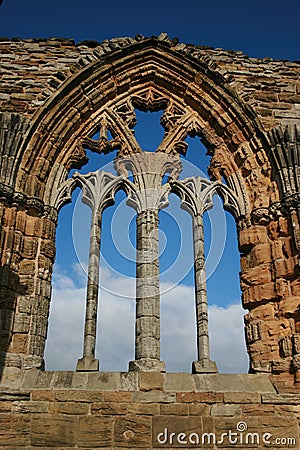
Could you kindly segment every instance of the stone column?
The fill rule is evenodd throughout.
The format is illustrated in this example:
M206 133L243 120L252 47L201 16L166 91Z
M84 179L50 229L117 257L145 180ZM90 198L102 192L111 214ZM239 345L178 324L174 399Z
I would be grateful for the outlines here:
M171 188L169 183L162 184L163 177L167 172L170 179L177 178L181 170L180 159L178 155L171 155L161 152L154 153L150 152L141 152L118 158L114 161L117 172L124 178L128 178L128 170L132 172L134 180L126 183L128 196L127 203L137 211L137 250L136 273L136 322L135 359L129 363L129 370L142 371L165 371L165 363L160 360L160 298L159 275L158 211L168 205L168 196Z
M159 266L158 209L142 211L138 213L136 221L137 225L137 250L136 273L136 327L135 350L135 361L131 361L129 365L130 370L150 371L149 370L165 371L165 366L164 362L160 361L160 298L159 275Z
M206 282L205 260L204 245L203 216L202 217L202 211L193 216L193 229L194 251L194 265L195 287L196 310L197 330L197 344L198 360L193 362L192 367L192 373L214 373L218 372L216 363L210 360L209 340L208 321L208 308Z
M89 253L88 276L88 281L86 299L86 306L85 325L84 336L83 357L78 360L76 371L99 371L99 361L95 357L96 334L97 324L98 293L99 289L99 276L100 254L101 224L101 213L92 211L92 220L90 232L90 246Z

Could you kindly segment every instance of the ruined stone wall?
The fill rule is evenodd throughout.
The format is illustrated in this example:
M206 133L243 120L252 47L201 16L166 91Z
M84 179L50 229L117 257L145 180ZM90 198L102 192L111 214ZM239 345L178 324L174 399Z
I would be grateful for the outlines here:
M1 228L2 236L1 249L0 294L2 327L1 328L1 363L0 378L4 366L19 368L24 367L41 366L43 359L43 350L46 337L51 294L51 275L55 254L55 246L54 242L56 222L55 218L49 216L39 217L34 207L30 209L24 207L19 208L15 205L9 207L1 205Z
M69 78L83 67L107 54L138 43L142 45L145 38L138 36L134 38L117 38L101 43L94 41L85 41L77 44L71 39L63 39L53 38L47 39L9 40L1 39L0 46L1 61L0 68L1 83L0 88L1 111L17 112L23 114L27 117L32 116L57 89ZM295 124L300 118L300 66L299 62L283 61L274 60L270 58L261 59L248 57L240 51L233 51L178 43L176 39L170 39L164 34L160 34L159 40L169 46L175 52L202 62L222 76L234 90L248 105L252 107L262 122L267 131L279 125Z
M250 310L246 320L246 335L253 371L287 372L298 354L299 326L298 235L296 198L299 192L298 169L299 133L296 128L300 118L299 97L299 78L300 66L298 62L263 60L247 57L241 53L182 44L163 35L151 40L142 37L114 39L102 44L90 41L75 45L71 39L41 39L1 41L0 87L1 115L0 121L2 153L1 157L2 233L2 284L4 339L3 347L9 365L9 353L34 355L38 360L42 357L50 295L51 275L55 251L54 240L57 211L45 203L45 190L51 193L59 181L63 181L71 167L78 167L87 160L75 137L71 143L69 135L80 135L76 129L77 123L84 123L99 107L99 97L111 97L123 92L122 84L124 77L120 68L129 64L128 74L135 69L128 62L130 54L139 55L145 68L137 82L142 84L147 77L169 77L160 74L144 51L147 46L175 56L182 55L185 59L180 69L183 78L191 69L194 73L185 95L191 106L196 102L197 88L201 94L201 114L206 116L201 124L203 139L212 155L210 170L211 178L216 179L222 175L244 180L244 191L239 193L249 201L249 215L238 224L241 255L241 283L244 307ZM106 77L104 84L97 86L97 80L92 82L92 89L88 88L82 70L103 59L103 66L109 54L115 55L111 65L116 82ZM19 154L21 146L26 149L26 139L30 132L32 137L23 161ZM63 105L64 98L60 91L67 84L69 90L68 105ZM31 156L38 146L43 152L36 158ZM49 107L57 97L63 106ZM51 119L43 125L43 117L49 110ZM41 316L36 325L33 319L38 311ZM24 365L14 356L14 366ZM193 69L197 61L199 74ZM52 185L47 187L49 174ZM67 108L63 118L62 108ZM53 163L58 154L58 163Z
M0 142L1 146L0 213L0 244L1 252L0 285L1 365L0 448L147 448L158 447L152 439L160 426L175 426L174 432L197 429L204 432L236 429L238 421L245 421L251 430L298 438L299 405L300 333L300 293L299 270L300 236L300 106L300 63L249 58L241 53L182 44L163 35L149 39L143 37L115 39L100 44L92 41L76 44L68 39L1 40L0 45ZM146 373L105 373L43 372L43 357L51 292L51 276L55 253L55 230L59 207L53 199L72 168L79 168L87 161L82 142L100 128L104 108L112 110L120 127L114 131L124 148L124 136L119 129L129 128L131 110L124 110L124 98L132 108L132 98L144 110L165 110L166 136L200 135L212 157L209 171L212 181L226 179L243 205L243 213L236 216L241 262L241 285L243 306L250 311L245 318L246 341L253 375L235 376ZM176 150L170 145L162 150L171 153Z
M246 57L243 53L181 44L163 34L156 38L122 38L100 43L88 41L75 45L71 39L1 40L0 88L1 114L0 120L1 154L1 200L2 204L1 275L3 353L7 365L18 367L41 366L44 346L51 289L51 275L55 252L54 240L57 211L49 205L49 196L66 177L70 168L79 167L87 160L79 140L88 132L101 104L145 82L168 84L177 75L178 95L203 115L202 123L189 132L198 133L199 127L212 156L210 171L211 179L233 178L233 184L241 183L239 194L248 205L248 216L238 220L239 242L241 253L241 285L244 307L250 311L246 318L246 339L251 361L251 370L278 373L288 373L298 368L300 319L299 314L299 281L298 266L299 244L298 204L299 182L298 165L300 136L297 127L300 119L299 96L299 78L300 66L298 62L263 60ZM178 55L184 57L176 75L166 61L170 73L158 69L156 51L169 57L172 63ZM101 73L101 60L108 73L101 83L97 77L87 82L85 68L96 67ZM155 49L151 58L147 53L147 48ZM126 80L122 67L132 77ZM36 148L41 149L37 157L33 156ZM196 104L199 91L202 104ZM152 109L151 100L145 107ZM138 73L134 82L134 69ZM83 131L77 130L79 124Z
M128 448L135 449L170 448L259 448L299 448L300 397L294 394L278 394L266 375L194 375L178 373L102 373L42 372L30 370L22 377L2 381L3 390L0 394L0 448L11 449L55 448L64 449L68 448L89 449L103 448L114 449ZM229 441L230 429L232 433Z

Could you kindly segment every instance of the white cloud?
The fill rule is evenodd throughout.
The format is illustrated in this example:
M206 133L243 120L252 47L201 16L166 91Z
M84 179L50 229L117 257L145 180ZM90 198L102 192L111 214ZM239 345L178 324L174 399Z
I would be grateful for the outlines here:
M112 276L108 269L103 269L101 274L104 279L106 288L112 292L116 291L125 297L116 296L105 290L100 290L98 332L96 356L100 361L100 370L124 371L128 370L128 362L134 358L134 314L135 306L134 297L135 283L133 279ZM75 370L77 359L82 356L83 335L85 308L85 286L77 287L69 277L57 271L54 281L49 328L49 333L46 349L46 370ZM190 371L192 361L196 360L196 333L194 299L194 291L192 287L181 285L169 290L166 282L161 287L164 294L161 300L161 359L166 361L168 371ZM212 305L209 309L209 317L211 352L212 359L216 361L220 372L233 373L247 373L247 358L244 341L242 316L244 312L239 304L233 304L227 307ZM78 274L78 280L82 280Z
M86 287L76 287L71 279L57 270L54 280L50 314L48 336L45 355L47 370L75 370L77 359L82 358ZM112 278L108 270L104 269L102 273L106 280L106 286L110 279L111 291L115 286L118 292L123 292L127 298L113 296L105 290L100 291L100 297L98 313L98 322L97 357L100 361L100 370L127 370L128 362L125 366L125 360L134 359L134 301L127 296L134 292L133 279ZM74 268L78 283L82 282L84 277L81 277L77 264Z
M220 372L227 373L244 373L248 372L248 357L245 344L243 318L246 312L242 308L240 303L232 304L227 307L221 307L213 304L209 309L209 324L211 347L211 358L216 361Z
M173 371L191 371L191 362L196 359L196 329L194 291L193 287L179 285L162 296L161 309L161 320L162 340L161 345L162 353L162 357L167 363L168 370ZM243 317L245 313L240 304L233 304L226 307L222 307L215 305L209 306L209 329L211 357L217 364L219 371L225 373L244 373L248 371L248 359L244 342Z

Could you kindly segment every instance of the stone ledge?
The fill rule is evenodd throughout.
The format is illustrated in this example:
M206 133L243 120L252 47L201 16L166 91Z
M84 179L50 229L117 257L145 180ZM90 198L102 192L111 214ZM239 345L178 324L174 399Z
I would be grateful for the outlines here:
M181 433L214 433L217 437L229 430L237 430L238 424L246 425L245 429L261 437L267 432L274 437L293 438L293 448L298 448L299 434L298 426L300 395L268 393L261 394L250 392L163 392L156 387L161 388L160 377L154 376L153 389L149 391L122 391L70 389L62 389L60 383L63 378L60 373L58 387L45 390L40 388L32 389L30 393L13 389L5 389L2 393L0 405L0 447L11 450L32 449L38 447L43 450L72 448L80 449L105 448L113 450L166 448L158 445L157 436L164 434L167 430L169 436ZM113 387L121 374L113 372L111 375L95 374L100 381L106 380ZM146 388L152 387L152 380L143 376L139 387ZM260 441L256 448L265 449L264 443ZM185 379L193 376L184 373ZM173 445L167 448L183 448ZM56 379L46 376L47 381Z
M0 384L1 389L42 390L56 390L123 391L127 392L146 391L153 392L158 390L162 392L170 393L179 392L209 392L222 393L273 394L277 393L267 374L200 374L178 373L170 373L146 372L83 372L59 371L45 372L35 369L29 369L10 372L6 370Z
M205 392L209 391L216 392L236 392L243 393L241 392L250 393L274 393L276 392L272 384L267 375L263 374L213 374L211 375L194 375L195 392Z

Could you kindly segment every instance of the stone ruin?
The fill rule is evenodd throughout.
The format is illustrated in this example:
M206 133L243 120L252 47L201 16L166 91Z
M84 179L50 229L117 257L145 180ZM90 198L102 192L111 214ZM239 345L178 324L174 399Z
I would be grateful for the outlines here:
M257 432L256 441L268 431L279 439L296 439L282 444L299 445L300 387L300 292L299 265L300 237L300 63L296 62L249 58L240 52L183 44L163 34L157 37L118 38L103 42L85 41L75 45L71 39L1 39L0 120L1 169L0 187L1 247L0 292L1 343L0 448L154 448L192 447L196 444L178 434L192 435L190 430L219 436L230 429L246 432L247 427ZM114 202L115 192L125 190L128 204L136 210L137 228L135 360L130 362L128 372L101 372L95 354L102 211ZM45 371L43 360L51 295L51 278L55 254L55 235L59 209L70 201L73 190L78 186L82 189L83 199L92 209L83 356L78 361L76 371ZM249 375L218 374L216 363L210 360L202 214L212 206L212 196L218 193L236 221L241 267L240 277L243 307L249 311L245 316L245 334L249 360ZM192 373L166 373L165 364L160 359L160 300L158 250L158 211L168 205L168 195L174 192L193 218L194 261L198 359L192 363ZM136 123L135 108L145 111L162 111L163 140L154 153L141 148L132 131ZM198 135L211 157L209 179L198 177L180 179L181 163L187 149L185 138ZM117 175L99 171L69 176L70 169L79 169L87 162L86 149L100 154L118 151L114 162ZM163 442L166 429L175 433L170 441ZM266 442L260 440L255 447L262 448ZM166 173L169 181L161 183Z

